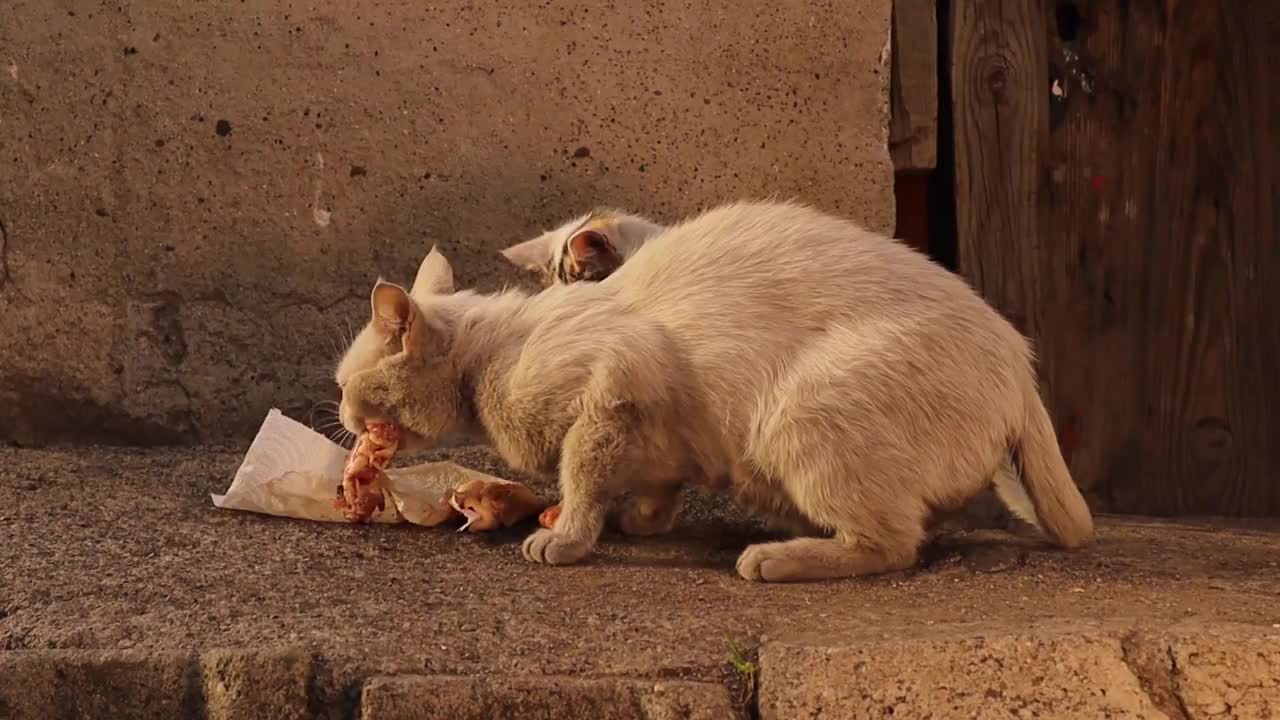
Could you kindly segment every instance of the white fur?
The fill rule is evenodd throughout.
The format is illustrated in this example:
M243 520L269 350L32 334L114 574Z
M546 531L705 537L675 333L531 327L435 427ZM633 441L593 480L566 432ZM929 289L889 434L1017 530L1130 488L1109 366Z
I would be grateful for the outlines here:
M1065 466L1036 386L1030 349L1024 338L960 279L897 242L803 206L783 203L740 203L719 208L655 234L605 281L554 287L534 297L513 293L484 297L464 294L415 300L396 352L346 370L342 417L352 430L373 415L386 416L427 439L462 428L483 435L517 468L559 472L563 499L557 527L530 535L523 552L531 560L558 564L578 561L592 551L609 501L623 490L636 493L655 517L681 481L730 477L735 494L751 507L808 525L827 535L752 546L739 558L739 573L753 580L794 580L876 573L912 565L930 513L956 507L994 482L1012 498L1006 467L1019 462L1027 501L1012 500L1062 546L1077 547L1092 533L1092 519ZM388 342L376 334L356 340Z

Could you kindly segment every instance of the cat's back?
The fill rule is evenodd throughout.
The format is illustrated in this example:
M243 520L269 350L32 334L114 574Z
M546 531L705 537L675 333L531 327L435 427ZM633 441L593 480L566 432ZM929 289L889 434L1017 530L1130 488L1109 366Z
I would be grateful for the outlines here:
M1022 336L958 277L903 244L826 213L791 203L739 203L711 210L656 236L602 286L612 284L620 305L664 328L718 398L738 397L749 405L751 388L769 387L804 352L840 364L867 361L882 364L923 363L936 348L948 348L949 360L974 367L1025 366L1029 351Z
M699 322L738 324L747 318L786 320L800 327L816 324L824 327L840 318L867 320L909 312L922 313L958 302L971 305L977 297L964 282L930 260L898 242L821 211L793 203L763 202L724 205L673 227L653 239L605 283L616 283L618 299L670 321L699 312Z
M613 288L602 283L575 283L548 288L532 298L521 310L520 322L529 328L527 337L511 361L509 369L512 386L526 392L555 394L567 389L583 387L593 375L605 369L614 374L630 376L628 383L638 388L662 388L661 363L647 362L634 349L643 348L655 355L661 355L668 343L660 325L618 303Z
M542 374L555 366L585 368L591 365L614 344L613 339L625 326L625 319L613 309L607 293L597 285L588 283L552 286L534 296L521 311L531 330L520 357L524 370Z

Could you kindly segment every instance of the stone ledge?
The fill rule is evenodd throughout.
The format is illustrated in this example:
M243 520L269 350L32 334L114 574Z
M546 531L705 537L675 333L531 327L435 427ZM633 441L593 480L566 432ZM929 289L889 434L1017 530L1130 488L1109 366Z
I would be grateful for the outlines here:
M284 720L309 717L310 657L298 650L212 650L199 655L181 652L37 650L0 653L0 720L30 720L60 717L116 719L201 716L213 720L249 720L262 717Z
M1280 631L1264 635L1202 636L1174 638L1167 645L1168 669L1179 705L1189 718L1280 718Z
M1261 634L1234 627L1188 636L1152 634L1029 634L986 637L930 638L836 646L770 642L761 649L760 719L819 717L831 719L891 716L897 720L905 718L1053 717L1065 720L1113 717L1185 720L1208 717L1253 720L1280 716L1280 633Z
M1280 631L1224 624L1188 632L1038 630L1015 634L985 633L941 628L932 636L841 645L810 644L791 639L768 641L760 648L759 718L819 717L831 719L891 716L895 718L1048 717L1064 719L1110 717L1180 720L1211 718L1247 720L1280 717ZM210 650L199 654L183 652L40 650L0 652L0 717L4 719L204 717L213 720L338 716L375 720L503 717L610 720L714 720L747 716L725 686L716 683L615 677L521 676L371 675L358 663L323 659L290 647L252 650ZM346 678L341 684L353 693L347 702L315 687L326 668Z
M94 651L17 651L0 653L0 718L7 720L44 720L48 718L109 718L113 720L146 719L162 717L189 717L199 713L201 704L196 658L187 652L149 653L133 651L98 652Z
M287 649L261 651L217 650L204 653L201 658L205 707L208 720L248 720L252 718L270 718L274 720L299 720L309 717L309 688L312 672L311 656L298 650Z
M448 717L452 720L484 720L501 717L515 717L532 720L721 720L738 716L725 687L707 683L672 681L641 681L626 679L581 679L562 677L494 678L399 676L372 679L365 685L361 702L361 720L411 720Z
M338 699L323 702L313 696L316 666L308 654L296 649L211 650L198 655L179 652L39 650L0 652L0 720L41 720L64 717L121 720L168 717L202 717L211 720L303 719L322 714ZM517 713L517 717L574 720L719 720L741 716L724 686L709 683L621 678L582 679L565 677L482 678L402 675L374 677L364 681L358 708L349 714L367 720L420 718L483 719Z

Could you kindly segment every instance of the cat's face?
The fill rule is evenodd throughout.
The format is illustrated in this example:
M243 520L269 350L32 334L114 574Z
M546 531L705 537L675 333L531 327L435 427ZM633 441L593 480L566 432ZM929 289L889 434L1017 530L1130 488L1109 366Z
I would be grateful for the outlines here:
M570 221L558 228L544 233L533 239L504 249L502 254L515 265L538 275L544 286L585 281L600 281L609 276L651 237L661 232L664 228L644 218L618 210L598 209Z
M338 364L334 377L342 392L338 416L346 429L359 435L370 422L393 422L403 430L407 449L428 444L457 430L461 403L455 374L448 357L453 321L440 299L453 293L453 275L448 261L434 248L423 262L410 292L379 279L371 294L371 320L357 335Z

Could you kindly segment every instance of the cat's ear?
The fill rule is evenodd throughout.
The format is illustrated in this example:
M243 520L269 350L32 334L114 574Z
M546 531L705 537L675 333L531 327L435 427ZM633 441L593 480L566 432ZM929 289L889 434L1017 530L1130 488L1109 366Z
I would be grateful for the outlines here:
M409 294L415 299L422 300L434 295L446 295L454 293L454 281L451 265L438 248L433 246L431 250L421 264Z
M579 230L570 237L566 245L566 250L577 275L588 280L599 280L605 278L622 265L623 260L616 238L612 237L614 228L602 226L596 228Z
M544 268L549 264L552 257L552 243L549 235L544 234L533 239L509 247L501 251L503 256L514 265L525 270L539 270Z
M379 278L371 293L372 325L381 337L388 343L409 331L415 316L415 308L409 294L400 286L386 282Z

